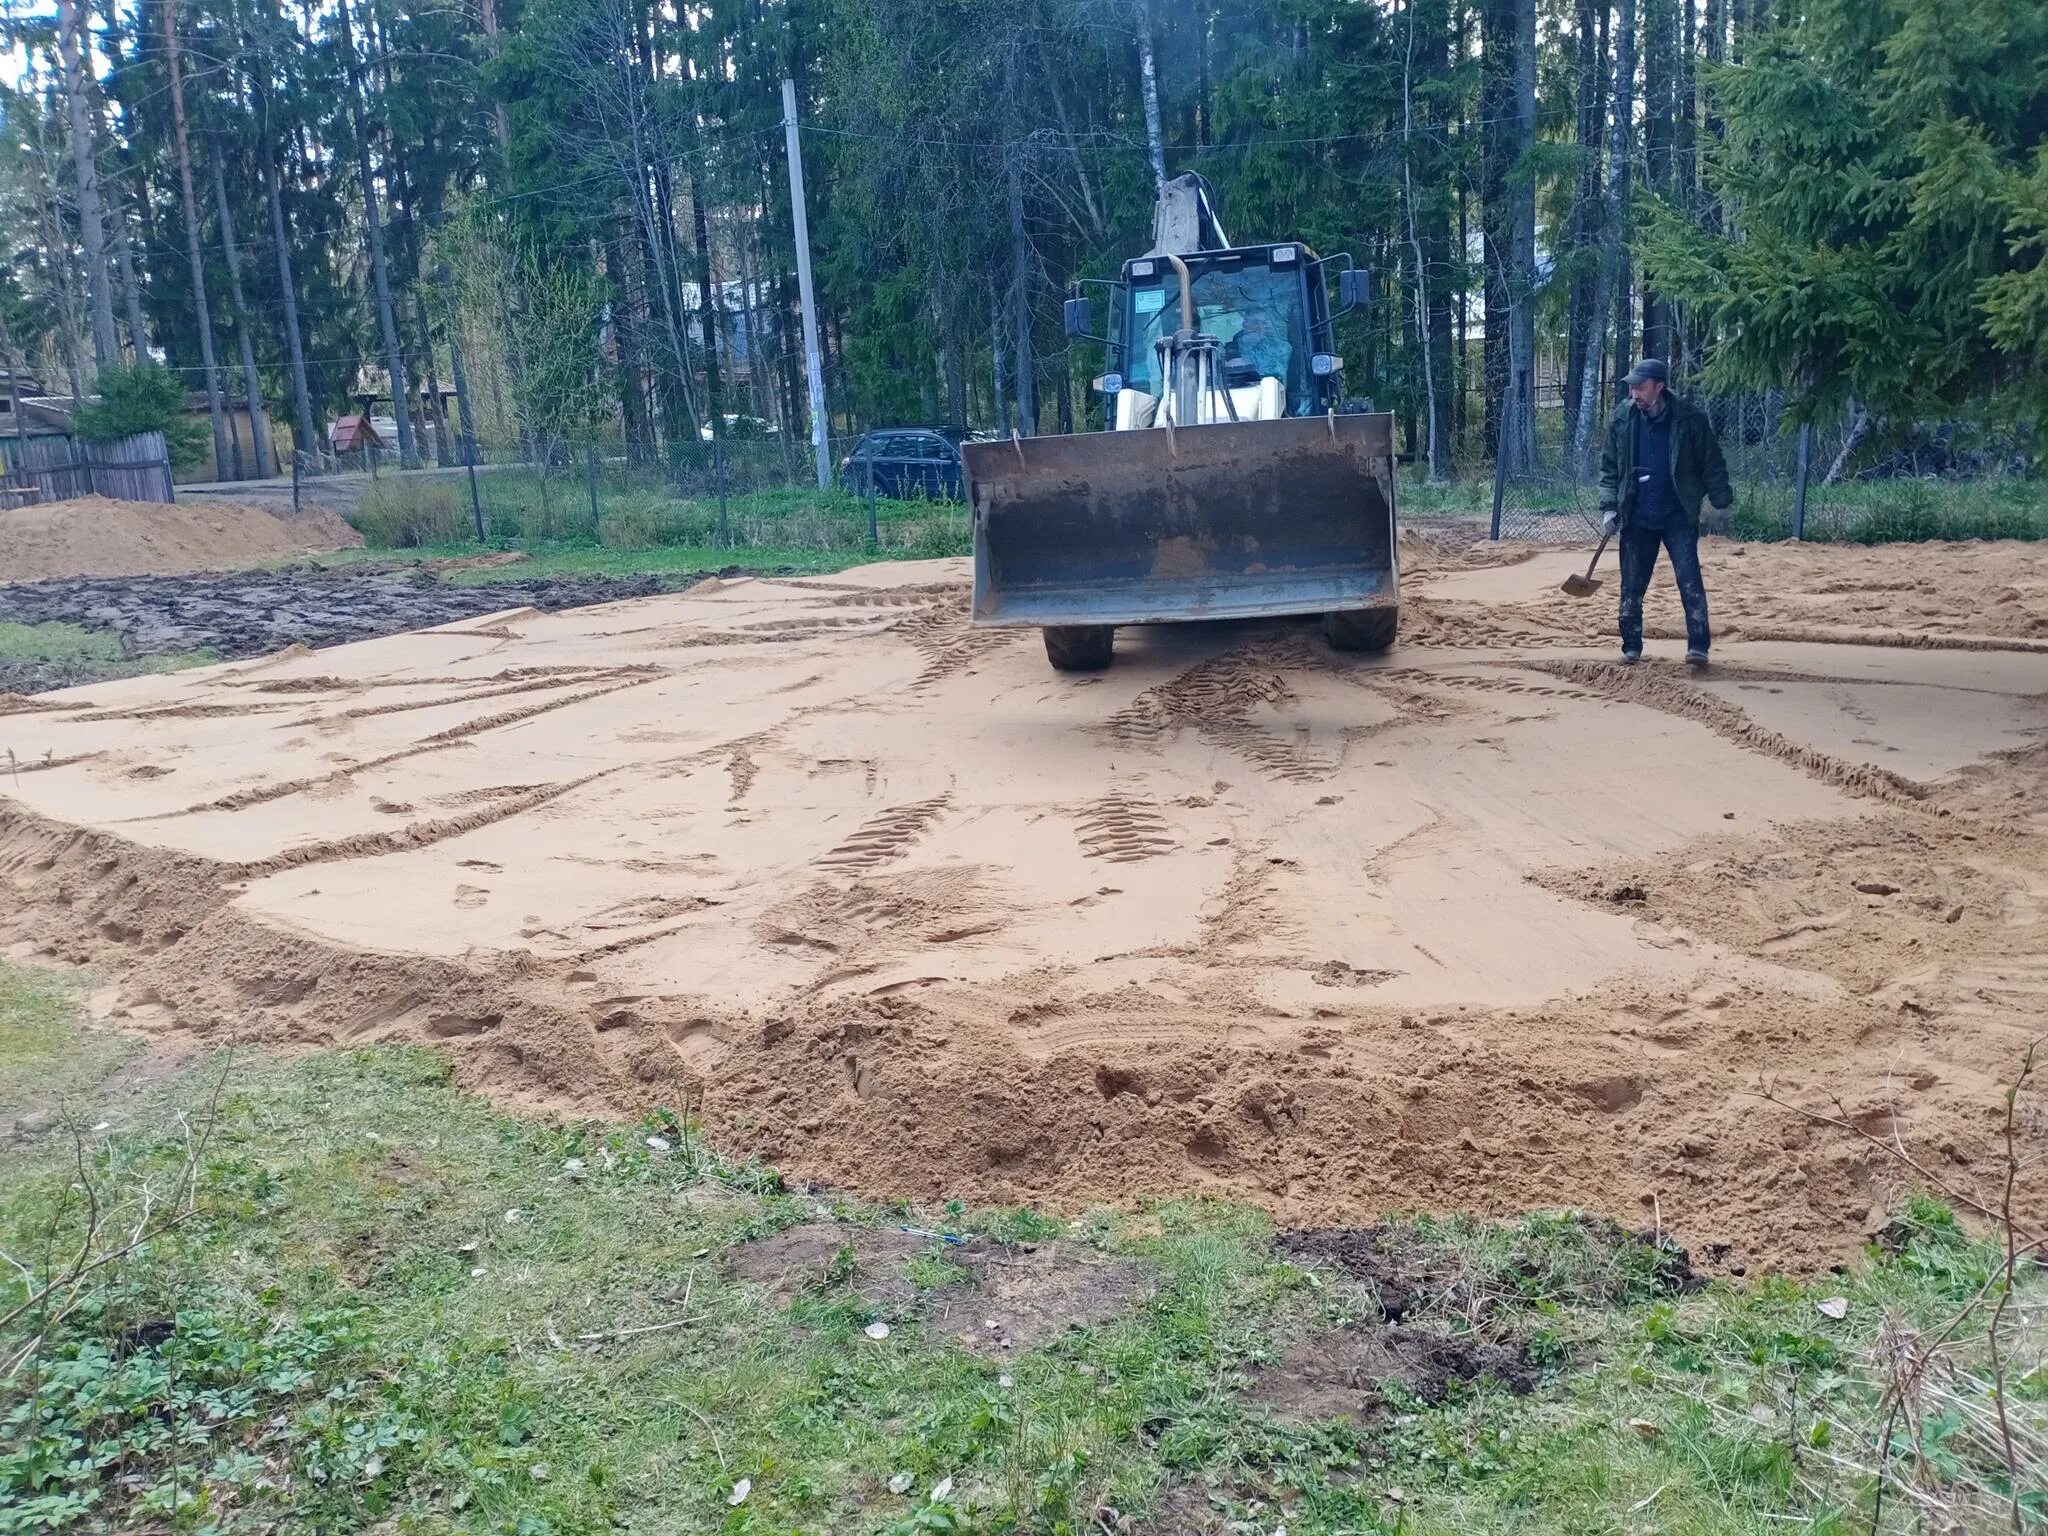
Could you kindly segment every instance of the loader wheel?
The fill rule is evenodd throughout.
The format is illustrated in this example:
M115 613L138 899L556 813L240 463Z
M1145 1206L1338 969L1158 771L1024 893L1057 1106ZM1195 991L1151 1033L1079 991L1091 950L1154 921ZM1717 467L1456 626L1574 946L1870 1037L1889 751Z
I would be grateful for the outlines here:
M1398 626L1398 607L1387 606L1361 610L1334 611L1325 614L1324 625L1326 637L1333 648L1342 651L1376 653L1388 649L1395 640Z
M1114 627L1105 625L1049 626L1042 631L1048 660L1055 669L1062 671L1092 671L1107 668L1112 660Z

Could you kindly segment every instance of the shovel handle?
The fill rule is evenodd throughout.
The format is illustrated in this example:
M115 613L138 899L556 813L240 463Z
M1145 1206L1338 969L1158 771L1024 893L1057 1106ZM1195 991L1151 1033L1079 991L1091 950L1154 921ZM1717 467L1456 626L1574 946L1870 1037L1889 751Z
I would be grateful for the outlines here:
M1612 536L1612 530L1603 531L1603 535L1592 559L1589 563L1586 574L1589 580Z

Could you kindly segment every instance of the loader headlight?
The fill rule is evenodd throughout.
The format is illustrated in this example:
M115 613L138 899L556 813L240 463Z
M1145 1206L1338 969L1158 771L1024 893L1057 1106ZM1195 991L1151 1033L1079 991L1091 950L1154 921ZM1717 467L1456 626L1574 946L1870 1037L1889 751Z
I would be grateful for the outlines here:
M1298 258L1299 253L1297 248L1290 246L1281 246L1273 249L1270 258L1272 265L1293 264Z
M1312 372L1316 377L1325 378L1340 374L1343 369L1343 361L1340 355L1323 353L1312 354L1311 364Z
M1122 390L1124 383L1122 376L1117 373L1107 373L1093 380L1095 390L1106 395L1115 395Z
M1132 262L1129 267L1129 275L1133 278L1148 278L1156 275L1157 265L1154 261L1146 260Z

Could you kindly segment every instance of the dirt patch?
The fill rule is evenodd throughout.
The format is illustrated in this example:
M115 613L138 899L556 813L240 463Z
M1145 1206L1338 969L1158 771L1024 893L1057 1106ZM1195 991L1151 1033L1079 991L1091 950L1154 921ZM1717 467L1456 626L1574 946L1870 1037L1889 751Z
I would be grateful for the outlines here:
M1151 1289L1151 1275L1142 1265L1055 1243L1010 1246L979 1238L941 1255L968 1271L972 1288L944 1288L933 1296L934 1322L970 1352L992 1354L1036 1348L1071 1329L1096 1326L1131 1311Z
M0 620L29 625L58 621L116 635L129 660L204 650L228 660L271 655L296 645L310 649L444 625L523 606L543 613L646 596L691 583L692 575L548 578L470 586L445 585L426 567L308 567L205 575L85 578L0 584ZM104 672L93 664L0 661L0 689L28 694L95 681Z
M1365 1286L1386 1323L1397 1324L1428 1316L1448 1316L1479 1324L1541 1305L1604 1304L1695 1291L1703 1285L1686 1250L1654 1231L1628 1233L1615 1222L1598 1217L1567 1216L1482 1254L1409 1225L1382 1223L1362 1227L1291 1231L1277 1236L1274 1249L1292 1259L1333 1270Z
M295 516L280 516L264 508L210 497L174 504L138 503L91 496L0 511L0 583L86 576L128 576L230 569L301 552L361 546L362 537L341 518L316 508Z
M860 1298L871 1310L888 1317L902 1317L915 1306L919 1290L907 1274L908 1260L930 1247L928 1239L901 1231L820 1223L795 1226L731 1249L726 1261L733 1275L762 1285L784 1303L807 1291L842 1287Z
M1518 1395L1532 1390L1541 1375L1521 1347L1472 1335L1455 1335L1436 1326L1403 1324L1384 1328L1350 1327L1306 1338L1290 1350L1280 1365L1258 1373L1249 1392L1250 1401L1270 1408L1277 1417L1298 1422L1374 1418L1403 1398L1426 1404L1440 1403L1456 1389L1490 1378Z
M805 1291L842 1288L884 1319L920 1318L930 1330L974 1353L992 1355L1038 1347L1070 1329L1097 1325L1131 1310L1150 1289L1150 1275L1141 1265L1057 1243L1010 1245L979 1237L958 1244L907 1231L818 1223L799 1226L734 1248L726 1260L732 1274L767 1286L784 1303ZM920 1288L911 1262L922 1256L941 1262L941 1283Z

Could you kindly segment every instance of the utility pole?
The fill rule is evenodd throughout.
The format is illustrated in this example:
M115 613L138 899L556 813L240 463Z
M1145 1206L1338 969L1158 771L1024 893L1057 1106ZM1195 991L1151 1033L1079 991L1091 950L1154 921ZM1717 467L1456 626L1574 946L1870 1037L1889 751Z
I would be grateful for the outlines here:
M797 100L794 80L786 79L782 83L786 143L811 422L811 437L815 456L817 483L822 492L831 488L827 416L815 298L810 257L802 162L797 121Z

